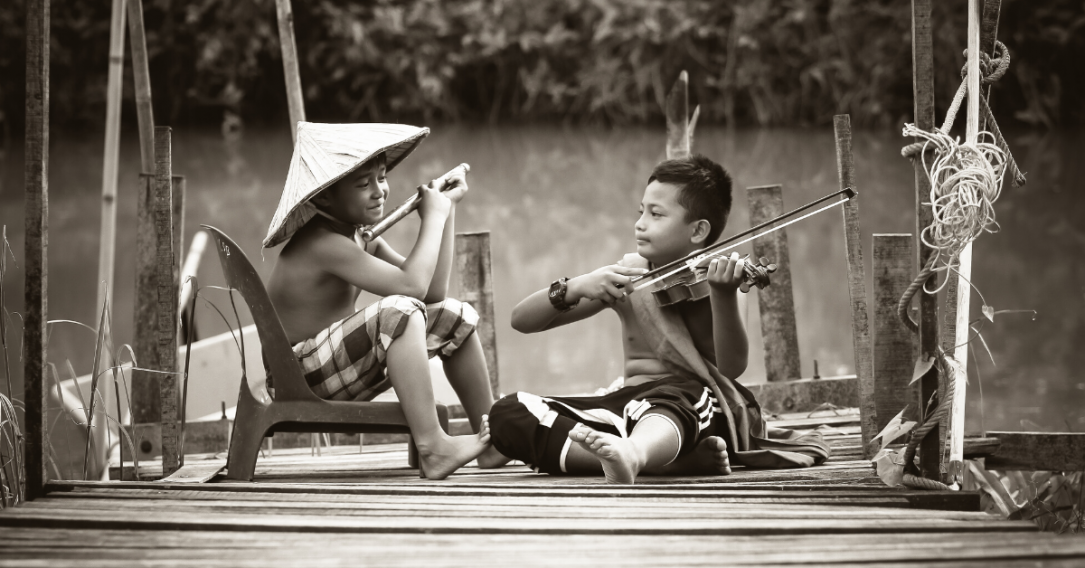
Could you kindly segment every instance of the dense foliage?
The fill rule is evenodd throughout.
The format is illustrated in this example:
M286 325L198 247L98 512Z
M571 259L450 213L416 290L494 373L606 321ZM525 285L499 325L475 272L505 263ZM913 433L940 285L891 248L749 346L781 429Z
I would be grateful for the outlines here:
M623 123L659 120L662 97L681 69L690 71L692 96L705 121L765 125L826 123L834 113L847 112L860 124L896 125L912 114L910 2L897 0L439 0L293 0L306 107L311 118L327 120L566 120ZM220 120L225 110L251 120L282 120L286 109L274 0L144 0L156 113L165 121ZM1081 124L1085 118L1085 88L1080 70L1085 48L1085 4L1082 0L1004 1L999 33L1015 58L1010 72L996 88L995 113L1036 125ZM110 1L52 0L52 115L54 124L98 124L104 115ZM9 0L0 5L0 109L12 123L21 120L24 67L24 0ZM964 0L935 3L934 21L937 100L943 109L958 85L966 27ZM127 105L133 100L130 79L126 88Z

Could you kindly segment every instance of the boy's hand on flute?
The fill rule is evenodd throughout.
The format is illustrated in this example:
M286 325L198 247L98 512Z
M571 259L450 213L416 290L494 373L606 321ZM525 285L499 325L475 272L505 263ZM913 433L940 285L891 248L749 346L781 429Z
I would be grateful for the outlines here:
M449 177L443 178L443 186L437 188L454 203L458 203L465 196L469 189L466 179L466 171L459 169L455 175ZM434 180L430 185L436 185L440 184L442 180Z
M447 195L434 188L432 183L419 186L418 190L420 198L418 209L420 217L424 220L431 215L438 215L446 218L451 208L452 202Z

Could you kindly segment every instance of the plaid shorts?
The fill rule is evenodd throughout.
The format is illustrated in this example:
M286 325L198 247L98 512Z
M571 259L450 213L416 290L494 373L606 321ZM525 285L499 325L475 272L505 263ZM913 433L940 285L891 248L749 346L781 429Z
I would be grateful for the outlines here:
M392 386L386 372L387 349L404 330L410 315L420 310L426 320L426 341L428 357L448 358L477 327L478 314L470 305L451 298L427 306L417 299L404 296L388 296L334 324L314 337L293 346L294 353L298 356L307 383L318 397L329 400L352 401L369 401Z

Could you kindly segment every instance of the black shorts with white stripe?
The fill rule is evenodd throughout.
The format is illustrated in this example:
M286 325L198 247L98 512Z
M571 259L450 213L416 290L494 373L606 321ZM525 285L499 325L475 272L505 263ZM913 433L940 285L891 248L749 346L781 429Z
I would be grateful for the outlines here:
M681 438L678 457L692 451L701 440L708 436L725 436L725 422L720 415L719 404L708 388L697 380L671 376L633 386L625 387L602 396L570 397L546 397L520 392L505 397L495 403L489 414L492 441L496 449L506 456L523 461L539 472L554 474L566 473L565 460L570 444L568 434L579 423L600 431L626 438L643 416L659 413L673 422Z

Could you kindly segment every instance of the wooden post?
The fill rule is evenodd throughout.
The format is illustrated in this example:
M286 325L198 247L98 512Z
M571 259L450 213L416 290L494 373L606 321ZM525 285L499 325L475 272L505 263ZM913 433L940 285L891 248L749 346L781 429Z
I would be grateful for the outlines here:
M301 85L293 23L293 18L290 0L276 0L276 10L281 51L282 55L291 127L292 140L296 140L297 122L306 120L305 115L304 99Z
M499 396L499 376L495 327L493 291L490 248L490 232L456 233L455 245L456 271L458 275L460 300L471 304L479 314L480 321L476 330L484 351L492 392L495 397Z
M96 310L106 309L105 325L109 326L112 320L110 315L113 305L113 289L115 257L116 203L117 190L121 112L122 84L124 64L125 12L124 0L113 0L110 34L110 52L108 72L107 109L102 186L102 200ZM102 364L108 367L108 357L101 357Z
M132 54L133 74L141 154L141 172L151 174L155 172L154 149L154 125L151 88L149 76L149 67L142 7L142 0L127 0L130 42Z
M765 257L777 265L777 271L771 275L771 285L759 292L759 305L765 357L766 375L768 381L785 381L800 378L800 363L787 238L784 228L753 241L754 257ZM759 225L782 214L783 210L782 188L779 184L747 188L751 226Z
M851 302L852 330L855 370L859 384L860 402L861 432L865 458L874 457L867 450L870 441L880 430L877 426L877 412L875 404L875 388L873 366L873 353L870 332L864 261L859 218L859 205L857 199L851 199L842 205L848 272L849 293ZM849 115L836 115L834 119L838 173L841 189L856 187Z
M47 433L45 396L47 351L46 337L48 274L47 252L48 242L48 188L50 0L27 0L27 6L26 34L27 39L25 161L25 236L24 259L25 273L23 322L25 431L25 496L28 501L44 496Z
M156 327L155 320L157 292L155 270L155 246L156 238L154 218L154 174L142 173L140 177L137 208L136 262L134 346L137 367L155 370L160 368L154 331ZM132 374L131 411L133 424L148 424L161 422L161 406L159 397L161 374L134 370ZM156 446L160 444L159 440L149 441Z
M665 109L667 132L666 155L667 159L683 158L689 156L691 149L688 124L688 73L683 69L666 98Z
M912 0L912 33L914 116L916 127L931 131L935 126L933 55L933 44L931 26L931 0ZM915 172L916 244L916 273L926 265L933 251L919 239L923 229L931 224L933 217L930 207L923 203L929 201L930 189L930 180L920 159L914 159L913 163ZM919 297L919 341L920 357L926 359L936 356L938 345L938 328L937 297L920 292ZM923 476L930 479L941 480L941 444L942 436L938 433L933 433L924 439L919 448L920 466ZM933 367L919 382L920 417L929 401L939 390L939 374L937 365Z
M176 360L178 349L177 286L172 281L179 273L179 267L175 257L173 230L174 204L172 196L171 131L169 126L155 127L155 158L156 168L154 182L155 265L156 283L155 346L161 370L168 374L160 375L160 388L162 436L163 476L167 476L177 469L179 441L177 366Z
M909 385L915 365L916 351L914 334L897 317L897 303L913 279L912 234L873 234L872 262L874 303L874 366L876 419L878 432L898 413L906 406L916 407L915 390Z

